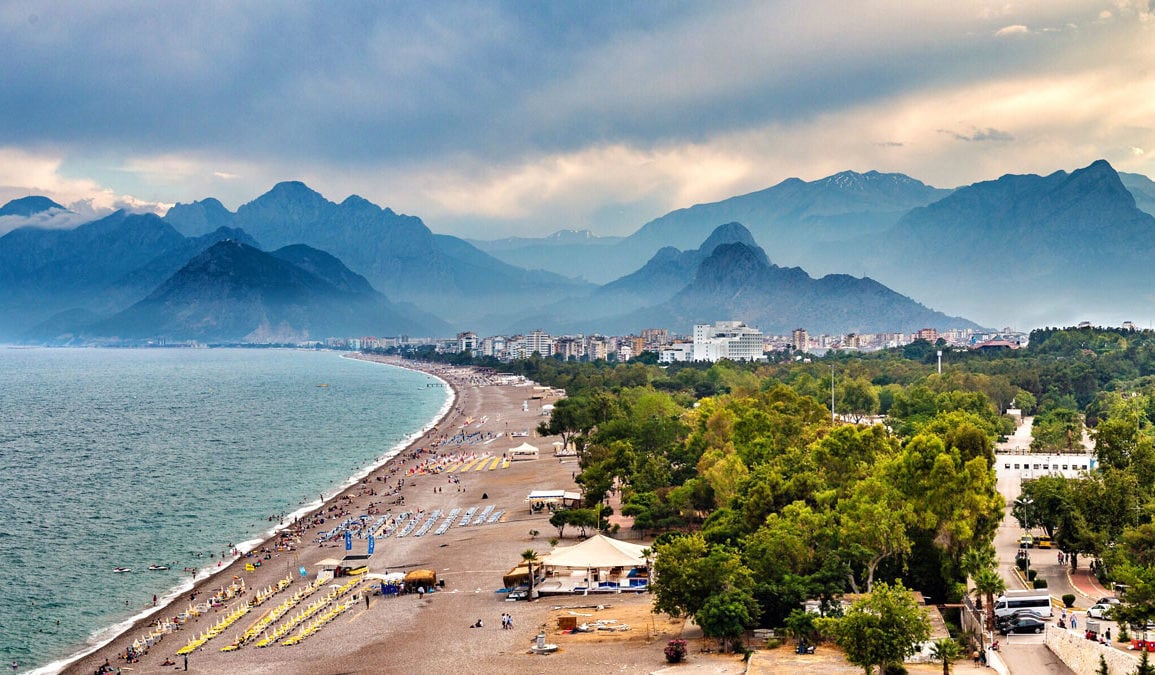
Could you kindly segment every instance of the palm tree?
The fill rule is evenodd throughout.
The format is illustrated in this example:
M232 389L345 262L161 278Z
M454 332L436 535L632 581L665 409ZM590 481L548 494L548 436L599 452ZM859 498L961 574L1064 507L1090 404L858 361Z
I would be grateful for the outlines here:
M529 598L531 601L534 597L534 576L533 563L537 561L537 553L532 548L524 551L521 555L522 558L528 565L530 581Z
M948 638L944 638L935 641L932 645L930 655L932 660L943 662L943 675L949 675L951 663L956 660L961 656L961 649L959 645L955 640Z
M995 596L1000 595L1006 590L1006 584L995 568L987 567L976 571L972 576L975 586L974 593L982 594L986 609L988 629L993 630L995 626L994 601Z

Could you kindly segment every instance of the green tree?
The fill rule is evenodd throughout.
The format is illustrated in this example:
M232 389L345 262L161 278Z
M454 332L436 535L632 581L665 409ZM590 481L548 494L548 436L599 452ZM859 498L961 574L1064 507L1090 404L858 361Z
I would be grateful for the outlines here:
M678 537L655 546L654 575L652 590L655 595L654 611L674 616L695 616L711 596L731 589L749 591L753 588L753 576L735 552L724 546L710 546L698 532Z
M974 592L983 597L988 629L993 630L995 627L994 598L1006 591L1006 583L995 567L984 567L973 573L972 578L975 585Z
M839 647L846 653L848 661L863 668L866 675L870 675L875 665L882 674L888 665L901 663L906 657L915 654L919 644L927 640L930 634L930 622L925 612L917 605L912 594L899 582L892 586L880 581L871 593L855 601L841 619L820 619L818 624L828 632L832 632Z
M851 558L862 566L865 593L871 592L877 567L884 560L890 557L910 553L911 541L907 534L908 525L914 522L915 516L911 505L892 483L876 476L857 482L850 498L839 501L837 509L840 515L840 540ZM852 589L857 593L860 587L856 576L852 569L848 574Z
M709 597L695 615L695 621L702 630L705 636L720 639L722 651L727 651L728 647L756 622L760 611L758 604L750 593L744 590L730 589Z
M842 414L850 415L856 423L860 422L864 417L876 414L880 405L878 393L871 383L861 378L851 378L843 380L837 388L838 392L836 399L836 411Z
M949 675L952 662L960 658L962 651L958 643L954 640L950 638L942 638L933 643L930 654L932 660L941 662L943 665L943 675Z

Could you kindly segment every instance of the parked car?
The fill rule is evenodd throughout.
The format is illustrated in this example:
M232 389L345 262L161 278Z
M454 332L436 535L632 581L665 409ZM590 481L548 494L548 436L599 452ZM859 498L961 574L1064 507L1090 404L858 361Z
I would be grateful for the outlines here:
M1104 597L1096 600L1096 604L1107 604L1114 605L1121 604L1121 600L1115 597Z
M1034 538L1029 534L1025 534L1020 537L1019 544L1019 548L1031 548L1034 542Z
M1001 627L1012 623L1020 619L1029 618L1042 621L1046 618L1040 613L1030 609L1021 609L1009 614L997 618L996 622L997 626Z
M1015 633L1042 633L1045 627L1045 623L1041 620L1029 617L1023 617L1009 624L1004 625L1000 627L999 632L1004 635Z
M1109 619L1114 605L1109 603L1098 603L1089 608L1086 613L1088 617L1095 619Z

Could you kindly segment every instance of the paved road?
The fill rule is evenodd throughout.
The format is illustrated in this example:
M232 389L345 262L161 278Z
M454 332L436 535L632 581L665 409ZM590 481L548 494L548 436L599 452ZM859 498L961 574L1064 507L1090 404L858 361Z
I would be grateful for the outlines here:
M1012 675L1034 675L1038 673L1046 673L1056 675L1075 675L1073 671L1058 659L1042 642L1042 636L1028 635L1000 637L1000 655ZM999 571L1009 589L1022 589L1027 587L1015 572L1014 563L1021 531L1017 521L1011 515L1010 506L1021 493L1021 479L1017 475L1000 477L996 488L1006 499L1007 505L1002 522L995 536L994 546L1000 562ZM1057 562L1057 551L1033 550L1032 563L1043 578L1047 578L1051 594L1074 592ZM1027 418L1005 444L1000 444L998 452L1029 449L1032 418Z

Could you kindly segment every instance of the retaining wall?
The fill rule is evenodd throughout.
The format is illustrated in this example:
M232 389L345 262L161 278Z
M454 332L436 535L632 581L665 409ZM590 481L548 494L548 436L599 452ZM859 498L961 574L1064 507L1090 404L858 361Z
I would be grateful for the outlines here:
M1110 675L1121 675L1133 673L1139 664L1138 657L1128 652L1113 648L1085 638L1083 632L1064 629L1048 624L1044 638L1044 644L1077 675L1094 675L1098 672L1100 655L1104 656Z

